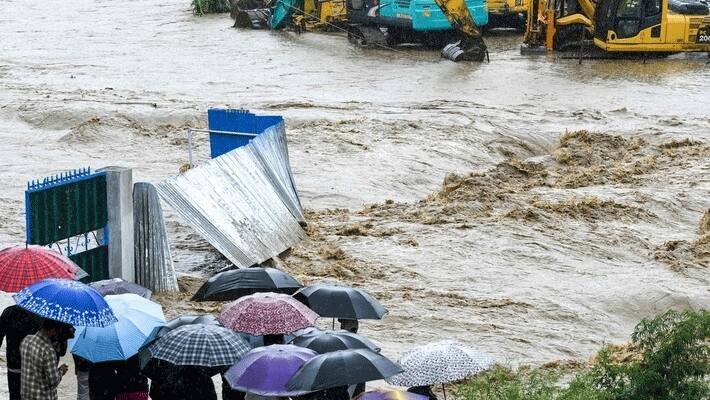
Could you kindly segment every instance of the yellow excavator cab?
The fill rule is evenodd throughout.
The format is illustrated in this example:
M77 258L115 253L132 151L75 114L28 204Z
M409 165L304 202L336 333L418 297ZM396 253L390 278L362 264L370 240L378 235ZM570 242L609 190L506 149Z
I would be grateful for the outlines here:
M497 28L504 27L517 29L521 31L525 29L526 15L528 11L530 0L487 0L487 4L489 15L489 22L486 28Z
M315 30L329 30L336 26L345 25L347 21L347 13L345 0L328 0L324 1L314 0L304 0L303 6L304 8L302 13L298 12L294 14L294 26L310 31Z
M710 52L710 10L707 4L698 0L597 0L531 0L528 18L528 26L525 33L523 51L543 48L548 51L557 50L574 50L590 41L601 51L613 53L633 53L666 54L682 52Z

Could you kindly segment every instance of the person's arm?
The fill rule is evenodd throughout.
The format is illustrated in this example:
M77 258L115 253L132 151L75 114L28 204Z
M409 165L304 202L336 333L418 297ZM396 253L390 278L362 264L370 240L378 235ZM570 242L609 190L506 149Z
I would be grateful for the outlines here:
M4 339L7 334L7 328L8 312L8 308L6 308L2 313L0 316L0 345L1 347L4 340Z
M62 367L57 367L57 355L53 348L51 351L45 351L42 358L43 365L42 366L43 373L47 386L52 387L57 387L61 381L66 369L63 370Z

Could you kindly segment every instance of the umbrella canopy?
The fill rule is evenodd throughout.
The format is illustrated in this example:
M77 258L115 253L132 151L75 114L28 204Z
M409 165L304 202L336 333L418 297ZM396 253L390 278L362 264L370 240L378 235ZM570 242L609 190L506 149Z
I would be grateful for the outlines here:
M49 278L78 279L88 275L68 258L44 246L31 245L11 247L0 251L0 290L7 292L17 292L26 287L41 280Z
M152 293L149 289L134 283L126 281L120 278L116 278L112 279L108 279L90 283L89 285L97 289L103 296L112 295L118 295L130 293L149 299L151 298Z
M287 386L291 379L304 363L317 355L314 351L300 347L288 345L273 345L252 350L226 372L225 377L232 389L264 396L274 396L285 397L300 396L309 392L303 391L288 391Z
M387 311L377 300L364 291L359 289L350 287L333 285L313 285L304 288L295 293L294 297L309 307L322 317L353 319L381 319Z
M428 400L429 397L418 394L408 392L393 390L388 391L380 390L375 390L362 393L355 398L355 400Z
M230 301L238 299L245 296L260 292L274 292L279 293L292 294L298 290L301 286L292 276L280 270L273 268L247 268L227 271L216 274L203 284L191 300L196 301Z
M177 328L185 325L200 324L204 325L221 326L218 320L212 315L206 314L202 315L191 315L181 316L174 319L166 323L160 330L157 335L157 337L161 337L165 335L171 331Z
M45 279L22 290L13 296L17 305L40 316L77 326L103 327L115 323L117 320L107 303L97 290L80 282L63 279Z
M401 368L385 357L368 349L359 349L355 350L344 350L323 354L313 358L305 363L301 369L297 372L288 385L288 390L303 391L318 391L341 386L352 385L387 378L402 372Z
M224 326L239 332L243 332L253 335L267 335L288 333L314 325L315 320L319 317L314 312L288 295L272 293L258 293L243 297L225 306L218 319Z
M485 353L466 346L459 342L447 340L418 347L404 354L399 361L405 372L386 380L391 384L404 387L425 386L448 383L460 380L488 369L495 363L494 359Z
M135 294L107 295L106 300L119 322L105 327L81 327L76 330L74 338L68 343L72 353L94 363L110 361L126 360L138 353L139 349L156 335L159 328L165 324L165 319L162 308L160 305Z
M291 341L292 344L313 350L320 354L341 350L356 349L369 349L378 353L380 350L375 344L365 337L342 330L340 331L317 331L297 336Z
M148 349L152 357L177 365L184 365L210 367L230 366L240 360L250 349L246 341L236 333L228 329L218 326L198 324L189 324L177 328L169 332L151 344Z

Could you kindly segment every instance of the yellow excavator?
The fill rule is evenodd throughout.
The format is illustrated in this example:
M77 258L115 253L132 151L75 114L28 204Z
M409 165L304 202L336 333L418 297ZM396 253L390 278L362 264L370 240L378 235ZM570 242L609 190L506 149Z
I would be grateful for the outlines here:
M586 44L591 56L607 56L640 54L647 55L664 55L682 52L710 52L710 9L704 0L530 0L527 25L521 50L522 54L553 51L579 51L580 57Z
M443 46L442 56L454 61L483 61L489 55L478 27L488 23L488 14L485 0L279 0L232 0L232 15L235 20L235 27L250 27L256 29L277 29L292 28L298 32L318 30L340 30L348 33L348 39L355 44L366 47L389 48L402 43L417 43L437 47Z
M501 28L514 28L521 32L525 30L527 14L531 0L487 0L487 4L489 15L489 20L486 29Z
M303 0L303 12L298 12L293 14L294 27L299 31L312 31L319 30L328 31L347 26L347 13L345 0Z

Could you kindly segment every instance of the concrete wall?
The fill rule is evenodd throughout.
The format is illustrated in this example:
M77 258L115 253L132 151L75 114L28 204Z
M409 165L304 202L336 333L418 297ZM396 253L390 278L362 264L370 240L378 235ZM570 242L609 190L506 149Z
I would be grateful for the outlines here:
M107 189L108 222L109 240L108 244L109 252L109 277L114 278L121 278L127 281L134 282L135 278L134 265L134 224L132 188L133 190L132 170L124 167L107 167L100 170L106 173Z

